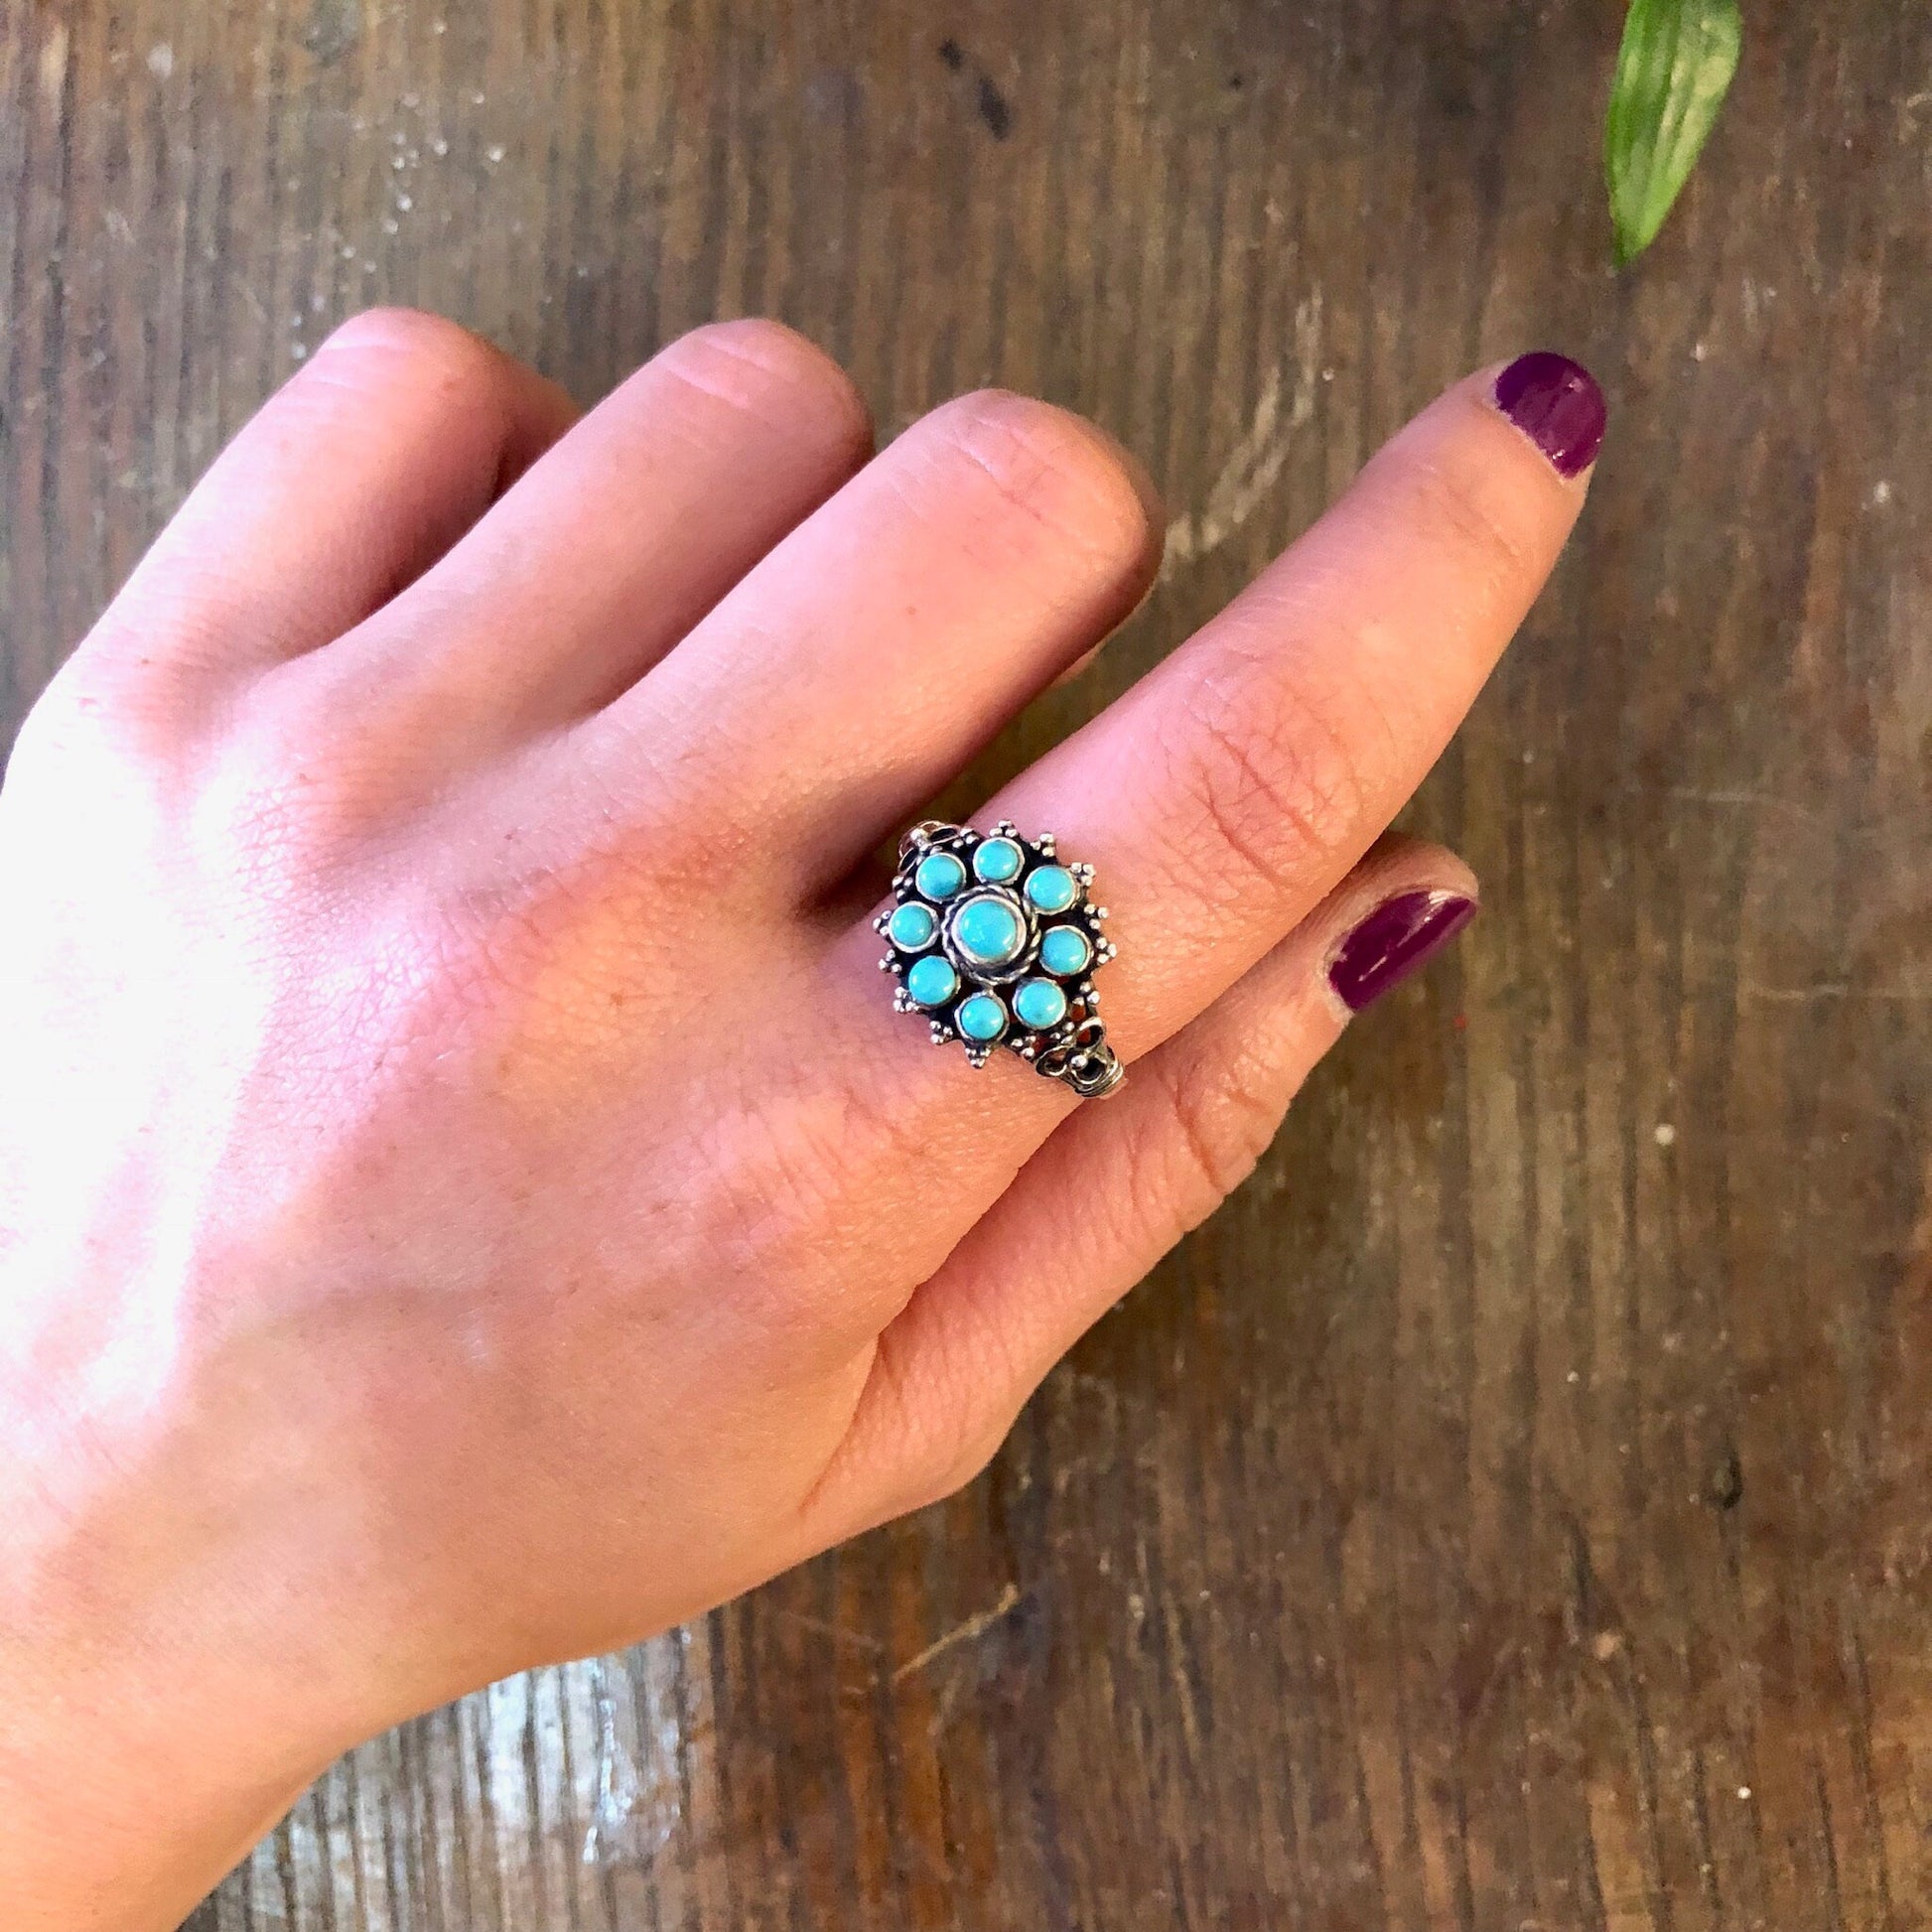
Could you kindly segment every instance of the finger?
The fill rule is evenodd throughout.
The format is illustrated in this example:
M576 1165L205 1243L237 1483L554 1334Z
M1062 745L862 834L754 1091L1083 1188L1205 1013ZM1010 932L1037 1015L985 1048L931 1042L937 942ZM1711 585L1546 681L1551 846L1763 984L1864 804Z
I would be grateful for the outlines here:
M1069 413L1016 396L990 392L958 399L916 423L746 577L651 675L588 729L579 755L601 764L621 796L647 782L651 763L675 776L674 816L720 845L774 854L799 892L836 878L944 781L1031 697L1127 616L1153 580L1161 521L1150 483L1107 436Z
M437 567L360 633L328 672L351 698L372 685L403 711L434 713L437 739L454 759L473 756L479 742L516 738L581 717L619 694L672 646L767 550L845 482L871 452L870 416L848 377L825 353L782 325L757 319L709 326L678 339L628 379L556 446Z
M1118 1098L1072 1115L882 1335L876 1364L837 1462L817 1493L829 1512L853 1511L855 1528L951 1491L984 1464L1033 1390L1074 1341L1244 1180L1272 1140L1294 1095L1357 1010L1421 965L1459 931L1475 910L1475 881L1447 851L1389 838L1302 924L1194 1022L1140 1062Z
M1130 1065L1206 1009L1338 884L1420 781L1545 577L1582 501L1582 476L1568 477L1496 406L1491 379L1476 378L1444 396L1374 458L1345 497L1239 600L1108 711L1018 779L986 808L1033 832L1052 826L1067 860L1093 862L1120 955L1098 978L1109 1041ZM880 994L879 939L869 922L849 928L824 955L823 977L803 1000L817 1056L810 1090L781 1082L759 1102L779 1128L838 1151L832 1190L891 1236L868 1283L889 1315L897 1282L927 1277L1076 1103L1063 1085L1028 1073L1004 1047L977 1073L956 1041L937 1048ZM867 1121L867 1139L842 1142L837 1122ZM850 1301L862 1286L850 1266L835 1288Z
M1308 913L1384 830L1435 763L1547 579L1583 505L1587 473L1566 471L1497 404L1498 382L1516 365L1456 385L1384 447L1337 504L1226 610L1099 718L1021 776L989 809L1024 826L1051 825L1063 851L1098 867L1123 952L1108 989L1109 1027L1129 1052L1143 1051L1199 1012ZM1587 374L1562 363L1593 403L1600 436L1601 400Z
M552 383L452 322L406 310L377 310L345 322L223 451L140 565L84 649L82 663L157 671L186 691L314 650L360 622L436 560L575 418L574 404Z
M1125 1058L1143 1054L1202 1011L1316 904L1387 826L1430 768L1550 571L1583 501L1582 476L1567 476L1496 406L1494 373L1457 385L1374 457L1347 494L1239 599L1106 712L1020 777L986 808L1029 831L1052 827L1066 856L1095 865L1120 955L1101 980L1108 1035ZM837 1010L838 1079L849 1088L892 1065L891 1103L951 1170L962 1216L1002 1190L1013 1164L1049 1132L1068 1104L1051 1082L1023 1079L1007 1053L977 1076L961 1066L959 1049L933 1052L877 996L877 938L868 924L832 948L820 1014ZM910 1212L916 1175L879 1176L881 1214Z

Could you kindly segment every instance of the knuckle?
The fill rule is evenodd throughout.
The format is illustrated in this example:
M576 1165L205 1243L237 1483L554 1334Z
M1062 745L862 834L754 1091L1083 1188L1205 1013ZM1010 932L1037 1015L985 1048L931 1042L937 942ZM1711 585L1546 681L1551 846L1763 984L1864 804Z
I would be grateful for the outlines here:
M799 333L773 320L754 318L705 325L675 340L656 358L658 365L688 386L750 416L767 420L780 415L787 423L803 419L824 427L827 440L860 457L872 447L871 415L855 384L835 359Z
M1291 680L1270 676L1258 687L1255 677L1223 670L1198 678L1187 687L1182 726L1169 737L1172 788L1185 804L1166 820L1170 837L1180 842L1197 879L1237 897L1259 890L1276 901L1300 892L1311 869L1318 870L1356 837L1366 809L1366 782L1352 742L1310 693Z
M1001 549L1010 548L1010 528L1016 515L1052 543L1113 571L1146 567L1151 560L1155 525L1147 498L1119 448L1089 421L1054 405L1006 391L984 389L947 403L930 418L947 469L980 492L999 529Z
M265 708L240 718L206 768L196 804L196 820L250 853L277 856L285 870L325 870L367 848L383 830L396 826L408 788L409 767L402 752L371 731L319 738L300 712Z

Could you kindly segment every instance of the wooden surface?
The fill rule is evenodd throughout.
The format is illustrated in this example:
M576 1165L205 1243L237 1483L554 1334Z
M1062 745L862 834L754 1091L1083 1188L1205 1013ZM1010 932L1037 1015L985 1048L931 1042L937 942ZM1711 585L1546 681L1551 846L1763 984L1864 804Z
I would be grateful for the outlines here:
M1587 356L1612 395L1612 438L1585 526L1552 592L1413 814L1484 875L1488 910L1455 957L1357 1028L1310 1090L1254 1182L1076 1351L969 1492L636 1652L506 1684L358 1751L193 1922L197 1932L741 1932L741 1928L1251 1928L1834 1932L1932 1925L1932 1302L1924 1160L1932 1092L1932 13L1892 1L1752 9L1739 93L1683 210L1634 272L1610 274L1594 132L1620 10L1609 0L481 0L447 9L377 0L0 0L0 722L10 726L224 436L343 313L381 298L448 310L594 397L676 330L722 313L776 312L845 357L890 431L952 390L995 379L1089 410L1145 455L1176 516L1165 588L1093 678L1043 705L993 761L1009 765L1126 684L1315 512L1399 419L1477 358L1544 342Z

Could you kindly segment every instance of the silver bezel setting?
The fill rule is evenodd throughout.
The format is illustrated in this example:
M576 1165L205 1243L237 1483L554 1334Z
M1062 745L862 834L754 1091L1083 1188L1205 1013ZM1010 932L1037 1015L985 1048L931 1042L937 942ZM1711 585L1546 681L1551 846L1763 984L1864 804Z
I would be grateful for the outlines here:
M983 1067L1002 1046L1087 1099L1113 1093L1124 1077L1124 1067L1106 1039L1092 975L1118 952L1102 929L1109 910L1092 902L1093 867L1060 858L1051 832L1027 840L1011 821L1002 820L990 833L932 820L914 827L901 839L893 904L873 922L890 947L880 966L896 978L895 1009L925 1016L934 1043L960 1041L972 1066ZM985 897L996 898L1018 914L1025 939L1014 958L989 966L961 950L954 936L954 917L970 902ZM1065 1016L1051 1028L1032 1029L1019 1017L1012 995L1019 986L1035 977L1051 982L1066 996ZM906 991L905 976L920 959L941 955L954 967L958 982L951 997L936 1007L921 1007ZM1042 933L1054 926L1075 926L1087 940L1089 958L1077 974L1050 973L1039 961ZM982 1042L963 1035L956 1021L960 1006L980 993L999 999L1009 1021L1000 1038ZM1026 881L1041 867L1061 867L1074 881L1074 900L1062 910L1042 913L1027 897ZM936 852L956 856L966 874L965 884L944 898L930 898L917 888L919 865ZM921 903L935 915L938 937L917 948L903 948L891 938L892 915L906 903ZM1022 869L1009 881L982 881L974 866L974 852L990 839L1008 840L1022 852Z

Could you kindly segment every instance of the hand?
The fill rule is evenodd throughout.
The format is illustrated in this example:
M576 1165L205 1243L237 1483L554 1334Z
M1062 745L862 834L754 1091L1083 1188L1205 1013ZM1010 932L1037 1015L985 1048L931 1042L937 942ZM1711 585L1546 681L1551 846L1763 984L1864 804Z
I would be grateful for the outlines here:
M1434 760L1544 580L1579 508L1602 414L1589 379L1550 356L1470 379L1398 436L1329 514L1219 618L985 808L1094 864L1122 953L1101 979L1111 1038L1134 1067L1121 1097L1085 1106L1006 1053L981 1072L894 1010L878 965L876 853L1017 710L1129 615L1153 578L1159 517L1140 472L1100 432L1046 405L990 393L939 408L871 462L864 409L832 363L776 325L732 323L678 341L583 421L534 374L436 319L378 312L342 329L225 453L26 723L0 800L0 1007L10 1026L0 1138L0 1888L14 1932L170 1926L335 1753L364 1735L505 1672L637 1639L969 1478L1059 1353L1249 1171L1303 1077L1358 1004L1463 917L1473 885L1447 853L1377 838Z

